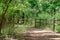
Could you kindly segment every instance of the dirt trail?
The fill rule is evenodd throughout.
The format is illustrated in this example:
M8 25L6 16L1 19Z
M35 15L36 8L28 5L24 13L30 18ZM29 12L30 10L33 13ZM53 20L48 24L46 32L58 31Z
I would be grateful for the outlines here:
M26 40L60 40L60 34L58 33L56 33L50 30L45 30L33 28L28 28L28 31L26 32L24 32L24 36Z

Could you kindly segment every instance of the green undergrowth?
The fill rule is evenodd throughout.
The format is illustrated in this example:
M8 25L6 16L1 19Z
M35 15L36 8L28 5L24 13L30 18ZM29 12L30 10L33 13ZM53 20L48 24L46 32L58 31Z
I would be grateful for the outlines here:
M56 31L58 33L60 33L60 26L56 26L55 32Z

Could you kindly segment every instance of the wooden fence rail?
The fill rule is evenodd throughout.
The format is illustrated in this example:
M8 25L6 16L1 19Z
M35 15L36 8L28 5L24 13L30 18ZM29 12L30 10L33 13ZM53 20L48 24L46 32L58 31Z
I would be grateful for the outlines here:
M59 20L55 20L55 23L54 20L48 20L48 19L35 19L35 27L38 27L43 25L52 25L53 26L53 30L55 26L59 26L60 24L58 24L57 22L60 22L60 19ZM41 23L43 22L44 24ZM54 26L54 25L56 25Z

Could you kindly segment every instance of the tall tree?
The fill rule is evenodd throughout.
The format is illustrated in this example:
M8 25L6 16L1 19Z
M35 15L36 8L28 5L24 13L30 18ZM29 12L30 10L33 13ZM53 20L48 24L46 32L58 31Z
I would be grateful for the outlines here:
M8 7L9 3L11 3L12 0L9 0L7 6L6 4L5 11L4 9L1 17L0 28L0 32L1 34L1 30L6 20L5 15L7 11L9 6ZM6 0L6 2L7 2L7 1Z

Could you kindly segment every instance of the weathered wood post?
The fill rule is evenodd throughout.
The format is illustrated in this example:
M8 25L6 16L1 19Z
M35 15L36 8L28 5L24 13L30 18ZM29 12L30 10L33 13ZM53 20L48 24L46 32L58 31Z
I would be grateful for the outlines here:
M41 26L41 22L40 24L41 20L42 19L35 19L35 27L38 28Z
M55 31L55 15L56 9L52 10L54 11L54 15L53 22L53 31Z

